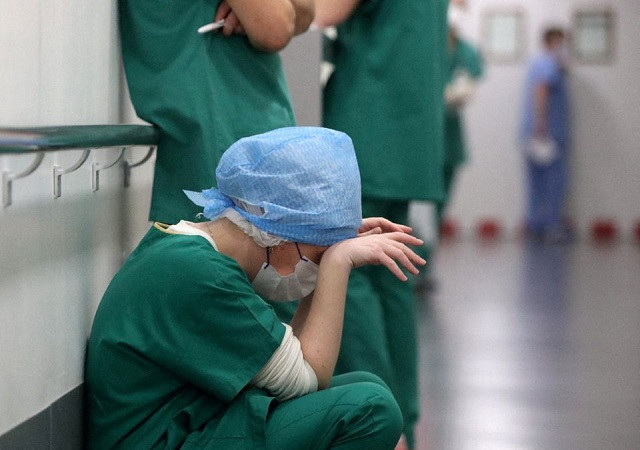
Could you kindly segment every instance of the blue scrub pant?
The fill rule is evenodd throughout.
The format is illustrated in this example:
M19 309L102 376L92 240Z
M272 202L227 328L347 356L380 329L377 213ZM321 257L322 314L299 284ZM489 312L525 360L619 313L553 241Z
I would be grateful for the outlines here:
M534 233L540 233L558 231L562 230L563 224L563 213L566 196L567 182L567 158L565 149L559 148L560 156L549 165L539 165L528 159L527 166L529 189L527 220L527 229Z

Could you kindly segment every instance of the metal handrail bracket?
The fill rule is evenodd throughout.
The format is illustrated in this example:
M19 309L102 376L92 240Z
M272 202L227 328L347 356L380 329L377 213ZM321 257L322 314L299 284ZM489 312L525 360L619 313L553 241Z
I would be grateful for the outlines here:
M12 203L12 189L13 181L27 176L34 172L40 165L44 158L45 154L43 151L36 154L34 159L31 164L20 173L16 174L10 171L2 171L3 200L3 206L8 208Z
M115 160L109 164L105 164L97 162L92 162L92 191L95 192L99 190L99 175L101 171L108 169L114 166L123 159L124 154L127 147L122 147L119 154Z
M146 154L142 159L135 163L131 163L129 160L125 160L124 165L124 186L129 188L130 184L130 179L131 169L139 166L143 164L149 160L153 154L156 147L152 145L148 150Z
M62 190L62 176L74 172L86 162L92 149L114 147L121 148L117 158L108 164L97 162L92 163L92 189L95 193L99 188L99 175L101 171L116 166L124 157L126 148L137 146L150 146L147 154L139 162L124 161L124 185L129 187L131 169L143 164L150 159L159 140L158 129L148 125L82 125L76 126L41 127L37 128L0 128L0 154L35 154L35 158L31 165L17 175L9 170L2 170L3 205L6 207L12 205L12 189L14 180L25 177L34 172L40 165L46 152L64 150L83 150L80 158L67 169L57 164L53 165L53 198L61 197Z
M85 149L82 153L79 159L71 166L65 169L58 165L57 164L53 166L53 183L53 194L54 198L59 198L61 195L61 184L62 176L73 172L80 168L88 158L90 153L91 149Z

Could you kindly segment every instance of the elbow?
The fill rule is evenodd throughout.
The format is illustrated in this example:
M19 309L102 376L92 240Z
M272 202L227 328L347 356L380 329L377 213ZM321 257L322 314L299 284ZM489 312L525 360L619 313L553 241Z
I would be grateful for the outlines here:
M326 377L322 377L318 376L317 381L317 388L318 390L322 390L326 389L330 386L331 382L331 376Z
M331 14L316 14L315 19L315 24L320 28L324 28L339 25L342 21L340 17L329 15Z
M328 6L321 3L316 4L314 13L315 17L315 23L322 28L339 25L344 22L353 14L359 3L358 1L346 0L340 8Z
M263 18L257 18L253 26L245 27L250 41L254 47L267 52L276 52L281 50L286 47L294 35L296 22L295 12L292 6L288 8L283 8L277 16L271 17L267 21Z
M334 27L339 25L344 21L345 17L329 14L315 14L315 24L320 28Z
M297 35L303 33L307 31L314 20L315 16L315 7L313 2L309 3L296 9L295 30L294 34Z
M330 386L333 375L333 369L328 368L325 364L319 361L312 362L305 358L305 360L313 372L315 376L317 390L322 390L327 388Z
M273 53L277 52L285 48L288 44L292 38L293 34L289 35L283 34L274 35L266 36L258 38L250 38L252 45L257 48L261 50L266 52Z

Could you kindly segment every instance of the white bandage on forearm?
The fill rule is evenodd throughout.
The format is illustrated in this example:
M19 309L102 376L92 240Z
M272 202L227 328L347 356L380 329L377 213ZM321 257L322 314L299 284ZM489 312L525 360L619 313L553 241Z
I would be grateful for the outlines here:
M304 359L299 340L294 335L290 325L284 324L286 329L283 341L266 364L254 377L250 383L266 390L280 401L283 401L309 393L317 391L318 384L316 375L312 368Z

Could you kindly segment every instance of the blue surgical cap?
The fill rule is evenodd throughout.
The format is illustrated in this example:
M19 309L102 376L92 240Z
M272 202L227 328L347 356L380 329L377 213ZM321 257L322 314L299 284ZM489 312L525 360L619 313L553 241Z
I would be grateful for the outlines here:
M201 192L183 191L195 204L204 207L203 215L212 221L228 208L232 208L259 229L289 241L325 246L356 236L362 222L360 177L352 141L346 134L333 130L317 127L290 127L240 139L223 154L216 170L217 189L213 188Z

